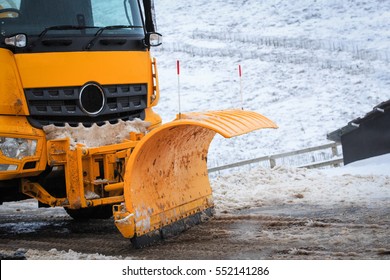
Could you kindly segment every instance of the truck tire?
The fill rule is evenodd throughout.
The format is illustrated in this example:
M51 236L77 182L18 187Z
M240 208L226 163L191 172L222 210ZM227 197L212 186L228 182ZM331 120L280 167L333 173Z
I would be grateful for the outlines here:
M73 209L65 208L66 212L70 216L75 220L80 221L94 219L107 219L111 218L113 214L112 209L112 205L104 205L102 206L98 206L90 208Z

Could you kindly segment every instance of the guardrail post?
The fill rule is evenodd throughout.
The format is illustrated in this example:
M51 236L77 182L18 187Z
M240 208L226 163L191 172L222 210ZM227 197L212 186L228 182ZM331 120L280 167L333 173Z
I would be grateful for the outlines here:
M332 156L334 157L337 157L338 156L337 143L334 143L334 146L333 144L331 148L332 152ZM335 167L340 167L340 164L338 163L333 165Z
M270 163L270 167L273 168L276 166L276 162L275 158L271 157L269 159Z

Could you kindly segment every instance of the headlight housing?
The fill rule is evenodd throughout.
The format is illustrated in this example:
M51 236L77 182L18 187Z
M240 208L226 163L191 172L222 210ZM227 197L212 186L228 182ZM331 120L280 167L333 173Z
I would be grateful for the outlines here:
M37 146L37 140L19 138L1 137L0 140L0 147L1 153L5 156L9 158L15 159L19 159L19 160L29 156L34 156L36 152Z

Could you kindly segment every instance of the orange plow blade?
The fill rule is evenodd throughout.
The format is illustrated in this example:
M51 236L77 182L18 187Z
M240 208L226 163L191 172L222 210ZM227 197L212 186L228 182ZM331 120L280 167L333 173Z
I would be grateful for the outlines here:
M180 118L153 130L140 141L132 152L127 164L124 180L124 204L114 208L115 224L124 237L131 238L135 247L142 247L162 238L181 232L192 225L201 222L204 216L211 216L213 211L212 191L209 182L207 168L207 155L209 146L216 132L227 138L244 134L259 129L277 127L273 122L258 113L239 110L226 110L213 112L181 114Z

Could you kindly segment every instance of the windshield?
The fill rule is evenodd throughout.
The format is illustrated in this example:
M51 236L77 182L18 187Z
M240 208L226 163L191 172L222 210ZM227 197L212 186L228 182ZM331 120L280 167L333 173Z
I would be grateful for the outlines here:
M116 34L131 35L139 35L144 34L141 12L139 4L137 0L0 0L0 35L7 36L20 33L24 33L30 36L36 36L44 32L45 36L54 35L72 35L95 34L98 28L109 26L127 26L127 28L117 28L105 29L104 35ZM60 27L65 25L69 28L52 28L45 32L49 27Z

